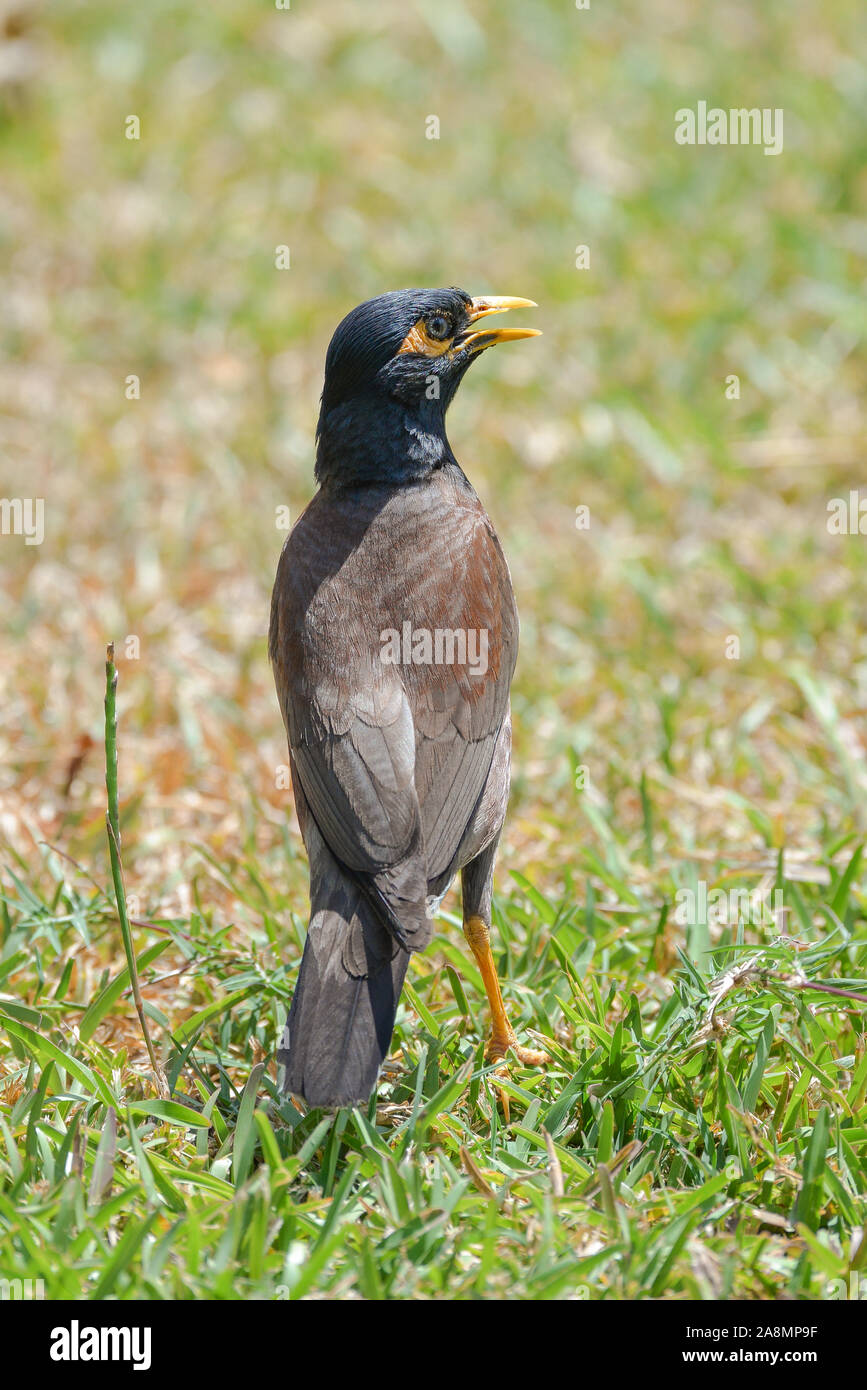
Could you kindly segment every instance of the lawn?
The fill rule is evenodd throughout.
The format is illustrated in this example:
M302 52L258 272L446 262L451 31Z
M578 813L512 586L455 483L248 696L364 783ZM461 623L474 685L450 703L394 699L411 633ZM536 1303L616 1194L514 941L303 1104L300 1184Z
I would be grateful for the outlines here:
M44 500L44 541L0 533L0 1279L41 1279L46 1298L201 1299L806 1299L856 1297L867 1288L867 865L867 564L865 337L867 18L854 0L797 13L786 3L607 5L482 0L274 6L241 0L122 7L102 0L37 11L23 0L0 45L0 495ZM413 960L387 1067L368 1111L305 1112L277 1096L274 1057L306 929L306 864L284 769L288 757L266 651L269 595L288 512L294 520L313 491L314 429L327 340L343 313L368 295L416 283L532 297L543 338L488 354L468 377L450 414L450 441L493 518L512 568L523 633L514 691L514 785L495 886L495 945L520 1038L551 1053L544 1070L512 1069L508 1126L481 1054L488 1023L481 980L462 937L457 895L446 899L433 946ZM107 642L117 654L120 825L125 886L148 1024L172 1097L161 1094L136 1016L108 857L103 706ZM785 147L678 145L675 112L698 103L785 111Z

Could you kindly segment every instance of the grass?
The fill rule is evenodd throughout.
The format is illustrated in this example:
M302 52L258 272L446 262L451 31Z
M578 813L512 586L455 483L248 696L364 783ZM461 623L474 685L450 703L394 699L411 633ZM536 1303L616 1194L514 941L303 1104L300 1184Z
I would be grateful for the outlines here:
M114 904L98 886L87 896L76 890L55 850L43 856L56 890L44 901L12 870L13 895L5 895L2 982L32 972L27 1005L2 994L0 1015L10 1046L3 1097L4 1191L0 1200L5 1278L42 1279L47 1298L234 1298L726 1298L847 1296L867 1258L864 1236L867 1061L861 1029L867 932L852 893L863 857L860 843L824 889L787 876L782 852L773 879L780 916L755 944L754 922L713 932L698 897L688 954L671 936L667 913L630 886L628 853L612 822L599 819L607 844L594 869L618 895L618 905L548 898L517 872L518 891L495 910L503 971L522 1033L543 1038L553 1058L545 1070L517 1072L507 1084L512 1123L504 1125L476 1027L483 987L454 930L433 959L417 958L400 1012L386 1082L367 1110L304 1113L279 1095L267 1065L288 997L288 971L265 960L275 946L267 892L250 864L240 894L266 924L248 952L231 951L205 912L150 925L160 936L137 958L151 998L178 977L156 961L171 950L202 1006L178 1024L151 1001L144 1010L167 1043L164 1074L142 1064L137 1036L119 1013L130 988L130 968L103 972L87 1008L69 990L81 953L117 939L115 906L127 921L119 863ZM107 663L106 767L113 768L115 667ZM778 930L790 912L799 927L793 935Z
M864 341L863 17L849 0L833 0L803 33L787 5L574 10L486 0L277 12L225 0L200 12L164 0L123 13L99 0L33 24L28 80L0 94L2 321L0 494L46 499L45 544L0 535L4 633L0 733L0 1278L42 1278L48 1298L817 1298L852 1294L867 1261L865 745L864 536L828 532L827 503L859 486L865 440ZM284 506L295 516L312 489L312 435L326 339L342 313L365 295L412 282L532 296L544 338L488 357L466 381L450 418L451 441L490 509L510 560L523 626L514 698L516 777L497 879L494 935L521 1040L545 1039L551 1066L513 1072L507 1128L482 1059L485 998L450 898L433 948L414 959L383 1084L368 1113L303 1114L276 1096L273 1058L304 936L307 882L263 636ZM105 829L103 650L113 638L118 670L119 821L125 889L145 1014L172 1099L161 1094L135 1012ZM785 153L676 147L673 112L698 100L786 109ZM740 894L724 923L707 914L715 889ZM127 114L140 115L141 140L123 138ZM576 244L591 246L590 270L574 269ZM274 247L286 243L293 269L275 270ZM441 140L424 139L428 114L440 114Z

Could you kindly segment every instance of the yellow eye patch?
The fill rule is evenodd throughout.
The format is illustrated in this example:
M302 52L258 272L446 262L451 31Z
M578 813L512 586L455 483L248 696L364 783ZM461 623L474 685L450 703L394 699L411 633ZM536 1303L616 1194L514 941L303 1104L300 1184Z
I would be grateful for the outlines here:
M442 340L438 340L431 338L427 331L425 320L421 318L412 328L398 350L398 354L407 353L421 354L432 357L440 356L448 350L452 341L452 336Z

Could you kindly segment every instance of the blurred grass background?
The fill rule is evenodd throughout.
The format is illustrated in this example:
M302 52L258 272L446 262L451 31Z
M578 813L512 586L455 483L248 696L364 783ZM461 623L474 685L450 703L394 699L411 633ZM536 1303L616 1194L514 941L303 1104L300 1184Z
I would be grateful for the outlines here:
M864 479L867 21L854 0L809 9L784 3L708 7L686 0L576 10L564 0L295 5L288 12L246 0L122 7L97 1L57 9L6 2L0 51L0 495L45 498L45 544L0 536L3 861L7 962L3 997L38 1003L71 970L60 1000L85 1007L123 964L108 908L86 876L106 883L101 719L104 641L117 642L125 876L138 920L162 923L175 951L147 995L161 1023L174 1030L214 1001L233 970L268 983L264 1005L221 1022L222 1071L241 1085L253 1060L269 1056L306 920L306 868L288 793L276 784L286 751L264 645L269 593L281 541L276 509L298 513L313 489L313 436L325 349L336 322L358 301L393 287L442 284L536 299L540 342L485 356L450 412L450 441L495 521L511 564L523 627L515 694L515 779L499 874L502 921L514 920L527 972L555 923L569 918L567 957L604 921L611 936L596 954L621 992L636 986L651 1014L670 996L678 946L709 977L707 923L687 933L670 916L674 892L686 883L802 884L801 930L821 942L825 896L841 910L850 976L862 965L864 872L853 856L864 830L867 576L863 536L829 534L826 507ZM707 104L785 109L785 152L675 145L675 110ZM140 1084L143 1053L128 1011L106 1014L96 1035ZM445 1021L462 1019L436 948L413 977ZM837 1058L861 1058L863 1021L853 1011L836 1019ZM21 1039L5 1066L13 1108L34 1080ZM789 1265L775 1248L764 1278L809 1288L796 1241ZM557 957L546 955L550 992L534 1023L558 1029ZM693 1297L723 1285L686 1271L670 1287ZM326 1260L309 1287L345 1288ZM410 1009L402 1039L411 1052L421 1024ZM626 1004L612 996L599 1017L617 1020ZM563 1089L555 1076L540 1080L553 1105ZM597 1153L596 1119L577 1130ZM823 1100L817 1095L801 1118L812 1127ZM128 116L140 118L140 139L124 137ZM439 116L440 139L426 139L428 116ZM577 246L589 246L589 268L575 268ZM576 529L576 507L589 507L589 529ZM125 398L128 377L140 378L140 399ZM616 1286L601 1265L599 1293ZM292 268L274 266L286 244Z

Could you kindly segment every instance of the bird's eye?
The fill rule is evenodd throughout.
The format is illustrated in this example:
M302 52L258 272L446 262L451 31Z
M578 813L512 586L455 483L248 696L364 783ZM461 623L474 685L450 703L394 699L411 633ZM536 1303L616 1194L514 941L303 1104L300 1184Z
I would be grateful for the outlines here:
M427 318L425 325L429 336L434 340L441 341L451 336L452 332L452 325L450 319L442 314L434 314Z

